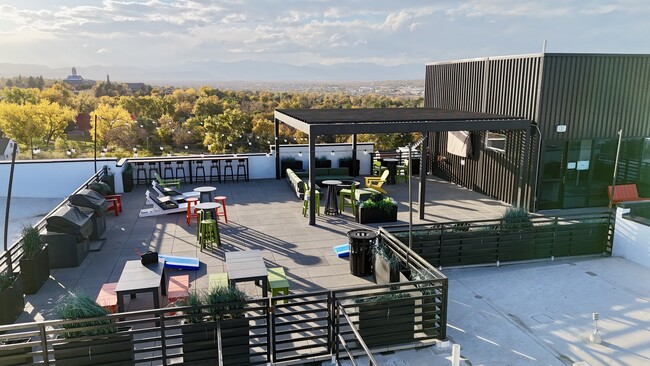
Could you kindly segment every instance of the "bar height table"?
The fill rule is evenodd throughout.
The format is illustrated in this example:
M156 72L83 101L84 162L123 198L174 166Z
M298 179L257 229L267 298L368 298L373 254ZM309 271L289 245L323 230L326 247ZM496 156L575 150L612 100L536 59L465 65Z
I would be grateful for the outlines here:
M212 200L212 192L216 191L217 188L212 186L202 186L200 187L194 188L194 191L200 193L200 202L211 202ZM207 196L207 199L203 199L206 198Z
M383 161L386 165L388 169L389 173L387 184L391 185L395 185L396 183L397 164L399 161L398 159L394 159L390 158L391 159L383 159Z
M261 281L262 285L262 297L266 297L268 292L268 276L267 269L260 251L258 250L245 250L247 251L225 252L225 259L229 282L234 283L244 281Z
M126 262L125 266L116 285L115 290L117 297L117 312L124 312L124 301L123 296L129 294L131 298L135 298L136 293L150 292L153 296L154 309L160 308L159 289L162 295L166 295L165 276L164 260L154 263L149 264L145 266L141 264L140 260L132 260Z
M324 180L321 184L328 186L327 193L327 201L325 209L325 215L338 215L337 186L343 183L339 180Z

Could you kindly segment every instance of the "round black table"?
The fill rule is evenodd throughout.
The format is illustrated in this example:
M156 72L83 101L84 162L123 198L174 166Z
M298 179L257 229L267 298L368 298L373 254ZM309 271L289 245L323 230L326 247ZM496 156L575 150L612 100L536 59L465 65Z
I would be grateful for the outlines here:
M388 179L386 183L390 185L392 185L396 184L397 163L400 161L397 159L383 159L383 163L385 163L389 172L389 174Z
M325 209L325 215L338 215L337 186L341 184L342 182L338 180L326 180L321 183L328 187L327 192L327 201Z

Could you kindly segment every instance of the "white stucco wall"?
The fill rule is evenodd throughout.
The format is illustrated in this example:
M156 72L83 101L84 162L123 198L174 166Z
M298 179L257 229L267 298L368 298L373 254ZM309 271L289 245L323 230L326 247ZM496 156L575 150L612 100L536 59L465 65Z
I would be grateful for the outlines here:
M650 226L644 225L640 223L623 218L622 215L629 212L630 208L624 208L618 207L616 211L616 217L613 248L612 255L622 257L647 267L650 268Z

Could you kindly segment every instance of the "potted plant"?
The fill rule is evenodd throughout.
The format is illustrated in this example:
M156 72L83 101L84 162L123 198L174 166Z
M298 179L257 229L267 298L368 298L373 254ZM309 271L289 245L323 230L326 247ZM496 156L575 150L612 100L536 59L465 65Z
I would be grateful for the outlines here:
M358 304L359 314L359 319L358 326L361 336L369 347L374 347L385 346L393 344L402 344L411 342L414 338L415 308L415 300L407 293L391 293L354 300Z
M328 157L324 156L320 156L315 158L315 168L331 168L332 161L326 158Z
M529 214L525 209L516 207L509 207L502 216L500 225L499 252L498 260L504 261L515 260L528 260L534 258L534 248L535 250L533 227Z
M298 160L294 157L288 156L289 157L284 157L282 158L280 163L281 167L281 176L282 178L286 178L286 169L289 168L295 171L298 170L302 170L303 168L303 164L302 160Z
M386 197L378 192L370 196L367 200L363 201L358 205L357 222L363 224L370 223L393 222L397 221L397 204L395 200L390 197Z
M10 324L14 322L24 309L24 299L23 295L22 282L19 276L15 273L5 271L0 274L0 325Z
M133 189L133 167L131 163L127 162L124 171L122 172L122 176L123 186L124 192L131 192Z
M185 323L182 327L183 357L184 364L207 362L218 362L217 330L220 326L221 333L222 357L225 365L241 365L250 363L249 321L246 317L247 295L242 291L233 286L214 286L202 296L192 292L184 305L192 307L185 311Z
M39 230L31 226L25 226L22 230L22 243L23 255L19 261L20 269L20 274L22 278L23 290L25 294L35 294L47 280L50 274L49 267L49 255L48 246L40 239Z
M80 320L76 322L67 323L63 325L64 331L59 334L60 341L53 342L53 354L57 363L65 364L70 361L79 366L87 365L134 364L133 338L130 331L118 328L114 323L112 318L106 318L109 312L85 294L67 294L58 300L55 312L57 318L64 320ZM76 330L76 328L94 327L89 329Z
M349 172L348 174L351 176L359 176L360 168L360 160L356 158L356 165L354 170L353 171L352 164L352 157L346 157L339 159L339 167L347 167Z

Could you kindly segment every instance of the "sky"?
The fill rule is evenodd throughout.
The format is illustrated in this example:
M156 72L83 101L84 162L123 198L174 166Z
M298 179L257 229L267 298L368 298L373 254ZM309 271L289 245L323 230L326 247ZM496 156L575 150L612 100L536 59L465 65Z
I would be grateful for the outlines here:
M174 0L128 1L58 0L0 0L0 63L36 64L52 67L87 66L132 66L162 68L172 65L211 61L232 62L245 60L268 61L298 65L316 64L331 65L347 62L368 62L386 66L414 63L423 65L430 62L489 56L540 53L545 39L549 52L650 53L650 0L593 1L589 0L554 0L534 1L512 0L428 0L424 1L372 0L366 1L284 0L266 1L260 0L194 1Z

